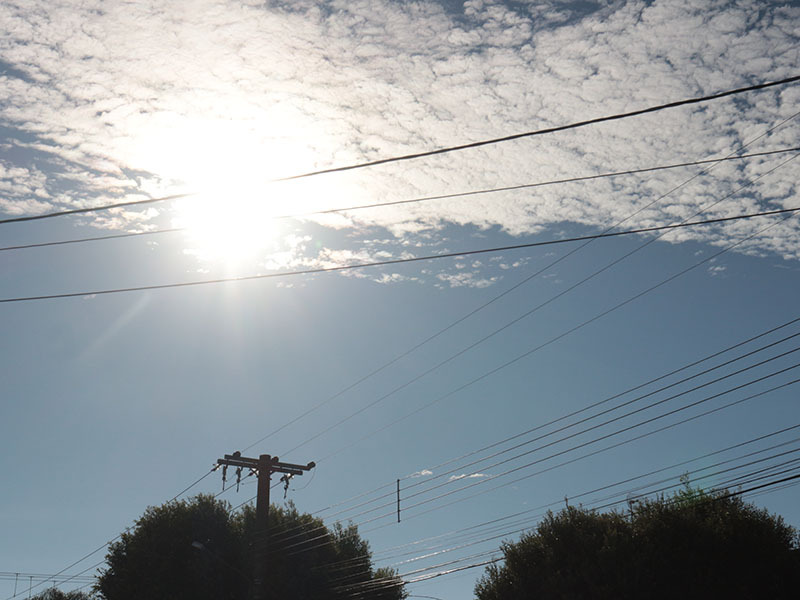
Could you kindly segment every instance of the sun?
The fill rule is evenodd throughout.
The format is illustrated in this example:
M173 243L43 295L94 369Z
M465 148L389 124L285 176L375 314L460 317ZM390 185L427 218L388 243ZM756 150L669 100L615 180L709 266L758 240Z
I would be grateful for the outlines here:
M174 203L172 226L183 230L186 242L185 252L206 263L219 263L228 266L252 264L267 255L280 234L281 224L275 216L302 211L310 200L302 194L286 194L285 186L275 185L274 178L298 173L312 163L311 150L293 141L297 136L297 128L285 120L201 118L172 114L153 119L139 136L137 163L142 163L163 182L170 182L170 192L188 192L188 196Z
M231 266L254 262L266 255L275 244L279 228L265 195L252 187L228 187L223 191L204 191L180 200L175 205L174 227L183 229L187 245L184 253L196 256L202 262L219 263Z

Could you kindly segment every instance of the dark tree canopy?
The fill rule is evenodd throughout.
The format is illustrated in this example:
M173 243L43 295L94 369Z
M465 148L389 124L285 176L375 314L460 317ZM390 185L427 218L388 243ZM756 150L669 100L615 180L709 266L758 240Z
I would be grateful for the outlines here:
M97 592L107 600L243 600L248 597L253 569L253 532L255 528L255 510L247 507L241 512L231 515L228 505L209 496L200 495L189 501L175 502L148 508L132 529L123 533L120 539L109 547L106 569L98 579ZM359 593L364 600L401 600L405 592L393 573L373 569L368 543L360 537L355 526L327 528L321 520L299 513L291 504L285 508L272 505L270 512L270 539L266 569L268 594L274 599L335 600Z
M571 506L556 514L550 513L533 532L522 536L517 543L503 543L504 564L490 566L476 585L475 594L479 600L539 600L589 598L596 599L685 598L768 598L772 600L797 598L800 587L800 555L798 534L781 519L725 493L707 494L688 487L674 497L639 502L629 513L599 513Z
M42 592L31 597L31 600L91 600L92 597L88 594L79 590L75 590L67 592L64 592L56 588L50 588Z

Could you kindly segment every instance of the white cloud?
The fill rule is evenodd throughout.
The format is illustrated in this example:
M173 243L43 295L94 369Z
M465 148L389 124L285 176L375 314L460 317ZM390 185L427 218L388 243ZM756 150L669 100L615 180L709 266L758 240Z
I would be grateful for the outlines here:
M421 470L413 473L408 476L410 478L426 477L427 476L433 475L433 471L427 469L423 469Z
M56 202L79 206L235 180L262 190L285 213L508 185L726 155L797 111L800 87L795 85L698 106L423 160L266 187L264 181L276 176L546 127L795 74L799 58L797 26L800 7L768 5L752 0L683 3L665 0L601 4L594 11L554 1L504 3L490 0L466 2L462 16L448 12L437 2L395 3L388 0L233 4L219 0L123 3L30 1L0 4L0 58L12 74L0 77L2 123L20 134L0 150L0 209L9 214L41 212ZM316 223L337 230L384 228L395 236L412 240L450 224L501 228L512 235L524 235L568 221L605 229L692 177L696 169L557 186L314 217ZM760 175L765 177L702 215L725 216L761 208L794 207L800 202L792 164L765 176L782 158L766 158L720 166L624 222L623 228L672 222L697 212ZM738 251L800 259L800 224L793 218L758 236ZM669 242L700 241L720 246L758 231L765 222L757 220L670 233ZM800 125L795 119L747 149L755 151L795 145ZM155 217L128 211L95 223L100 227L126 228ZM312 264L341 264L363 258L362 252L329 250ZM490 278L440 278L447 285L490 285ZM23 149L36 159L16 156Z
M470 474L464 474L454 475L449 477L448 481L454 481L463 479L468 478L468 479L485 478L490 476L488 474L480 473L472 473Z
M454 273L449 273L445 272L437 274L437 279L451 287L467 287L482 288L487 287L500 280L498 276L482 277L478 272L471 272L461 271Z

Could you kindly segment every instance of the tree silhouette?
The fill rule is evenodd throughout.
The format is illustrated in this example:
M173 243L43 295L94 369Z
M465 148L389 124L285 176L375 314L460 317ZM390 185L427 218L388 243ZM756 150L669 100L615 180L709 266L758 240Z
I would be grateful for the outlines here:
M107 600L242 600L248 597L253 569L253 547L255 524L255 510L249 507L232 515L226 502L216 501L212 496L201 495L189 501L175 502L148 508L132 529L122 534L120 540L110 545L106 559L108 568L99 576L96 591ZM291 504L287 507L272 506L270 510L270 532L266 568L267 580L266 591L272 599L336 600L357 595L365 600L400 600L405 596L401 583L393 574L373 570L368 543L359 536L355 525L326 527L321 520L299 512Z
M549 513L534 531L524 535L517 543L503 543L504 565L490 565L474 589L478 600L541 600L579 598L608 599L660 598L769 598L773 600L796 598L800 584L800 540L795 530L784 523L782 519L724 492L709 493L687 486L674 497L640 501L629 513L611 512L599 513L577 507L568 507L556 514Z

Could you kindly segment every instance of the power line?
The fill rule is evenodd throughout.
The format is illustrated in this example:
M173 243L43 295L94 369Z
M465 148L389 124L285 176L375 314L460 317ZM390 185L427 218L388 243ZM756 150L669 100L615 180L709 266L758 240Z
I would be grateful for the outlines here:
M758 89L761 87L766 87L770 85L778 85L778 84L796 80L797 78L793 78L780 82L775 82L771 84L765 84L761 86L755 86L752 88L745 88L744 92L751 89ZM465 146L463 147L456 147L434 151L434 153L441 153L447 151L452 151L462 149L471 146ZM387 162L395 160L405 160L419 156L410 156L399 157L395 159L385 159L380 162ZM512 138L500 138L496 140L491 140L484 142L480 142L481 145L491 143L496 143L500 141L504 141L507 139L514 139ZM786 211L777 211L770 213L764 213L757 215L749 215L752 216L762 216L768 214L776 214L783 212L793 211L799 209L789 209ZM728 95L732 93L736 93L738 91L733 91L723 94L706 98L707 99L712 99L718 97L722 97L722 95ZM92 294L93 293L110 293L108 292L88 292L90 293L72 294L71 296ZM537 133L542 133L541 131L539 132L530 132L526 134L520 134L516 137L521 137L527 135L533 135ZM2 302L16 301L23 300L21 299L7 299ZM365 164L363 165L356 165L348 168L356 168L362 166L369 166L369 164ZM624 116L631 116L634 114L639 114L646 111L639 111L636 113L631 113ZM607 120L613 118L621 118L621 116L615 117L607 117L602 120ZM678 104L674 103L671 105L665 105L661 108L666 108ZM728 219L716 220L714 222L719 222L723 220L732 220L733 218ZM584 122L575 126L580 126L584 124L588 124L590 122ZM421 257L413 260L425 260L425 257ZM465 255L465 253L460 253L458 254L454 254L454 256ZM308 176L311 174L304 174L306 175L296 176L297 177ZM519 247L529 247L526 245L522 245ZM351 266L351 268L356 268L359 266ZM174 284L168 287L176 287ZM188 284L177 284L180 286ZM131 290L120 290L123 291L133 291ZM483 252L491 251L489 250L484 250ZM203 283L212 283L210 282L200 282ZM616 235L620 235L623 233L618 233ZM40 298L31 298L35 300ZM704 99L696 100L697 102ZM736 218L744 218L742 217L733 217ZM430 257L433 258L440 258L438 257ZM656 110L655 109L648 109L650 110ZM470 252L471 254L476 252Z
M364 439L384 430L434 404L492 375L540 349L554 342L642 296L652 291L709 261L729 250L766 231L776 224L772 224L722 249L718 252L671 276L657 284L574 327L566 332L561 334L538 346L514 358L466 383L404 416L375 431L347 446L327 456L329 457L335 455ZM756 394L745 399L751 399L763 394ZM774 388L770 392L795 382ZM737 401L728 406L741 402ZM706 413L715 412L716 409ZM476 484L464 487L472 487Z
M94 207L70 209L37 215L7 218L0 220L0 225L5 224L34 221L70 215L82 214L119 208L149 204L164 202L184 198L193 194L176 194L167 196L134 201L129 201L121 202Z
M643 228L568 238L488 248L414 257L308 269L293 271L194 281L86 291L0 299L0 303L12 303L56 299L60 299L166 289L181 288L226 283L335 272L382 266L386 266L441 259L509 251L589 240L640 234L741 220L760 217L796 213L800 208L790 208L693 222Z
M479 450L473 451L455 459L451 459L433 467L431 469L440 467L495 447L501 444L518 438L548 426L572 417L627 394L640 389L710 360L730 351L745 345L770 334L774 333L791 325L796 323L800 318L796 318L758 334L712 354L683 366L670 372L660 376L599 401L581 409L564 416L555 419L551 421L505 439L491 444ZM639 397L639 399L648 397L654 393L666 390L679 384L690 380L737 361L774 346L797 336L799 334L791 334L782 339L768 344L738 357L727 361L721 364L703 371L693 376L685 378L676 383L662 387L661 389ZM314 513L318 514L325 511L340 505L345 504L386 488L395 486L393 482L390 484L385 484L367 492L355 496L349 499L329 506ZM334 515L340 514L359 507L373 503L394 494L385 494L380 496L356 505L345 511L340 511ZM389 425L390 426L409 416L407 415ZM414 414L423 409L418 409L410 414ZM440 398L433 401L435 403L443 398ZM380 431L388 427L388 426L377 430ZM426 479L425 483L431 480ZM623 406L631 403L627 402ZM328 514L328 519L332 516ZM422 408L430 406L429 404ZM460 468L464 468L463 464Z
M0 574L0 579L5 580L14 580L18 578L31 579L38 581L40 580L47 581L51 581L55 580L59 582L66 577L53 574L32 573L3 571ZM80 576L77 578L84 580L90 579L94 580L93 576Z
M487 560L429 574L420 576L404 582L406 584L418 583L419 582L448 575L456 572L488 565L504 560L503 556ZM792 481L800 480L800 473L773 481L745 489L732 492L719 496L711 497L712 501L717 501L731 497L747 494L751 492L761 490ZM496 549L488 552L482 553L484 555L496 553ZM389 582L387 577L386 584L388 586ZM437 567L429 567L431 569Z
M537 515L479 532L470 535L478 535L481 539L464 541L458 545L443 549L443 545L429 546L423 549L425 553L418 555L418 550L397 554L393 557L417 555L410 559L395 563L391 566L399 566L490 541L502 537L521 532L530 527L530 524L521 529L509 530L508 528L530 523L534 519L538 519L542 515ZM718 454L780 434L800 426L796 424L793 428L789 428L750 440L698 457L617 482L579 494L569 496L573 499L583 497L604 489L615 487L668 470ZM714 477L733 470L740 470L749 466L770 461L793 453L800 452L800 447L795 449L778 453L739 465L692 478L695 482ZM789 444L799 442L800 438L795 439L732 458L688 472L689 475L695 475L723 465L741 461L745 459ZM539 511L562 502L558 500L541 506L444 534L451 537L455 534L478 529L517 517ZM751 477L755 474L766 473L791 462L796 462L798 458L791 461L767 466L738 477ZM616 492L611 496L597 500L591 501L590 505L631 493L626 490ZM425 541L435 539L440 539L444 536L437 536L397 546L388 550L413 546ZM328 571L333 567L345 568L354 560L344 560L326 565ZM661 484L675 479L675 476L655 482L650 482L632 490L639 491L645 487ZM672 484L670 486L644 492L639 497L665 491L683 483ZM725 483L717 486L718 489L727 487L731 484ZM376 554L382 554L388 551L384 549ZM497 531L503 531L498 536ZM383 559L394 558L390 556Z
M528 276L521 281L436 332L362 377L333 395L314 405L290 421L285 423L248 446L245 450L249 449L296 422L369 379L449 330L506 295L517 289L546 270L582 249L594 240L587 240L584 244L574 249ZM667 196L700 175L709 171L720 162L735 157L733 153L726 157L704 161L696 161L695 165L708 162L713 163L711 167L701 171L679 185L674 187L651 202L635 211L602 232L607 233ZM798 116L798 112L754 138L741 147L744 148Z
M777 221L723 248L717 252L651 286L629 298L601 312L566 331L491 369L448 392L432 400L409 413L333 452L322 458L318 462L325 460L340 453L378 433L385 430L414 415L490 377L542 349L562 339L640 298L695 269L715 259L723 254L765 232L782 221ZM792 217L794 213L790 213L784 220Z
M120 239L184 231L187 229L182 227L180 228L174 228L148 231L130 232L100 236L77 238L55 241L32 243L1 247L0 252L28 249L58 246L62 245L77 244L98 241L102 241Z
M607 488L614 487L667 470L672 469L763 440L778 435L797 429L800 425L795 425L767 434L685 461L655 470L648 473L614 483L570 497L577 498L595 493ZM376 552L382 554L390 550L416 545L427 540L440 539L444 536L450 536L479 528L543 509L561 502L560 500L555 502L531 509L430 538L420 540ZM737 462L777 448L798 442L800 438L796 438L791 440L783 442L710 465L705 466L689 473L694 475L733 462ZM452 548L424 554L398 564L402 564L419 560L482 543L521 531L507 531L499 536L485 537L489 531L485 531L478 534L484 538L476 541L471 541ZM768 461L800 451L800 447L795 449L774 454L770 456L704 475L692 481L697 481ZM770 476L775 476L781 473L773 473L779 466L795 463L796 459L782 463L769 465L744 475L739 475L730 482L740 481L744 478L749 477L751 482ZM670 478L633 488L633 491L639 491L644 487L661 484L672 479ZM640 495L647 495L669 489L681 484L674 484L655 490L651 490ZM330 567L347 564L353 561L344 560L333 563L325 566ZM728 487L731 483L718 484L717 489ZM426 551L443 547L440 545L426 548ZM501 526L506 529L516 524L508 524ZM417 552L408 552L396 556L415 554ZM592 503L603 502L606 498L592 501ZM619 496L621 492L616 492L611 498ZM517 523L529 522L530 518ZM463 556L459 561L467 560ZM605 506L611 506L617 502ZM433 568L428 566L426 570Z
M582 408L517 434L508 437L457 457L427 468L430 470L437 469L493 448L510 441L514 440L592 409L628 394L641 389L722 355L726 353L800 321L800 317L798 317L730 346L657 377L591 404ZM755 351L751 352L732 360L727 361L720 366L729 364L735 360L738 360L762 349L770 347L775 344L770 344ZM697 375L698 376L716 368L708 369ZM686 378L681 381L686 381L692 378ZM788 337L778 341L785 341ZM401 479L408 479L408 476Z
M669 470L673 470L691 463L695 462L773 437L800 428L800 424L782 429L699 456L629 478L576 494L570 494L571 499L581 498L604 490L622 485ZM547 508L562 501L558 500L550 503L464 528L433 537L378 551L374 554L382 554L388 551L416 545L421 542L438 539L447 536L452 536L504 521ZM699 473L705 470L733 462L800 441L799 437L771 446L691 471L690 475ZM651 483L621 492L621 494L639 491ZM405 553L395 556L403 556L417 553L415 552ZM619 496L620 492L616 492L612 497ZM427 547L428 550L437 546ZM599 501L605 501L608 497ZM509 526L503 524L504 528Z
M724 157L604 173L600 174L557 179L537 182L436 195L431 195L399 200L342 207L322 210L283 214L270 217L271 220L284 220L386 207L504 192L595 180L711 164L722 162L755 158L800 151L800 146L740 155L731 155ZM192 196L197 194L181 194L156 198L100 205L93 207L52 212L40 215L0 219L0 225L5 224L110 210L126 206L129 207L171 201ZM179 227L150 231L130 232L100 236L0 247L0 251L7 251L109 240L185 231L187 227Z
M191 486L190 485L190 487L191 487Z
M696 97L654 106L642 109L576 122L570 124L546 128L520 133L421 152L313 171L279 179L278 181L285 181L376 166L395 162L406 161L511 141L523 138L536 136L584 127L590 125L632 117L677 107L706 102L730 96L788 84L800 80L800 75L780 80L726 91L700 97Z
M728 248L724 249L715 255L706 259L703 261L701 261L695 265L686 270L685 270L677 275L676 275L669 279L665 281L663 281L659 284L655 286L649 290L647 290L641 294L639 295L642 295L647 292L652 290L670 280L696 267L705 262L714 258L718 255L730 248L734 247L749 238L745 238L745 240L742 240L733 245ZM625 302L610 310L614 310L620 306L625 304L631 300L629 300ZM770 227L768 227L761 231L764 231ZM760 233L762 232L758 232L756 233ZM752 237L754 236L750 236L748 237ZM753 235L755 235L754 233ZM397 422L396 420L395 422ZM367 512L369 512L368 510Z
M521 532L531 527L527 525L520 529L508 530L509 527L518 527L524 524L528 524L534 519L538 519L541 515L524 519L498 526L476 533L469 534L467 538L459 542L455 541L392 555L382 558L383 561L393 558L415 555L411 558L390 564L390 566L396 567L473 546ZM719 475L776 459L781 457L800 452L800 447L790 450L778 453L752 461L702 475L691 479L694 483ZM686 473L686 475L693 476L713 468L739 461L789 444L799 442L800 438L795 439L722 461ZM696 458L630 478L622 481L607 485L600 489L615 487L638 479L642 479L656 473L675 468L684 464L700 460L705 457ZM503 520L507 520L525 514L529 514L547 508L560 502L560 500L554 502L482 524L462 529L452 533L458 533L482 527L488 524ZM779 464L769 465L753 472L738 476L734 481L747 477L751 477L756 473L766 473L787 464L795 463L800 459L796 458ZM325 565L326 571L331 572L348 569L358 559L348 559ZM631 491L639 491L643 488L668 482L676 479L674 475L665 479L641 485ZM629 495L631 490L616 492L610 496L590 502L589 505L618 497L623 494ZM590 492L586 492L570 497L574 499L585 496L598 491L594 490ZM655 492L661 492L680 484L674 483L666 488L661 488ZM715 486L719 488L725 488L732 485L726 482ZM718 454L730 449L729 448L711 453L707 456ZM413 542L396 547L398 549L418 543ZM650 491L638 495L638 497L649 495L654 492ZM471 539L476 536L480 539ZM425 552L419 555L420 550Z
M292 448L289 452L293 452L311 441L332 430L402 390L464 354L561 297L569 293L580 286L655 242L667 233L664 232L616 259L531 309L464 348L437 363L423 372L408 380L377 399L327 427L321 431ZM699 210L689 217L683 220L680 224L685 224L691 219L710 209L726 199L731 197L743 189L780 168L798 156L797 155L762 174L756 179L750 181L716 201Z
M407 517L406 520L426 514L435 510L439 510L451 505L519 482L532 477L599 454L622 446L655 434L698 419L720 411L766 395L775 391L800 383L800 379L796 379L733 401L726 404L644 433L578 457L502 484L493 488L485 489L476 493ZM482 480L446 494L447 496L482 483L487 480ZM430 498L430 502L439 498L438 498ZM549 458L556 456L552 454ZM438 496L442 498L445 494ZM531 466L530 464L522 467Z
M271 180L271 182L288 181L331 173L359 169L396 162L405 161L506 142L518 139L553 133L583 127L589 125L632 117L667 109L720 99L726 97L788 84L800 80L800 75L789 78L726 91L706 96L691 98L628 112L620 113L564 125L520 133L426 151L308 172ZM0 220L0 224L45 219L68 214L79 214L102 210L156 203L186 197L194 194L190 193L143 200L115 203L96 208L82 208L31 216L16 217Z
M583 457L594 455L609 449L641 438L678 425L707 415L729 407L757 397L760 397L773 391L798 383L799 380L795 380L790 382L779 385L767 390L762 391L742 399L737 400L726 405L709 410L704 413L693 416L678 422L670 424L654 431L651 431L631 439L625 441L610 447L602 449L598 451L593 452ZM721 393L702 399L693 403L686 407L681 408L671 411L665 415L658 416L641 423L634 425L620 431L625 431L625 430L640 426L646 423L669 415L685 409L699 404L707 401L713 398L718 397L731 392L759 382L797 367L800 365L795 365L793 366L776 372L768 375L751 381L744 384L725 391ZM800 426L800 424L796 426L790 427L775 433L781 433L795 428ZM504 485L506 485L527 478L536 474L535 472L533 475L529 475ZM768 434L770 435L762 436L751 441L757 441L764 438L769 437L774 434ZM320 539L325 536L321 536L318 538L313 538L302 543L307 544L308 542L312 542L316 539ZM739 444L735 445L731 448L740 446L751 442L746 442ZM435 508L424 512L431 512L429 511L443 508L443 505ZM508 472L510 472L526 467L524 465L523 467L519 467ZM306 546L302 551L313 549ZM439 497L423 502L423 504L436 499ZM609 437L608 435L598 439L603 439ZM609 435L615 435L621 432L617 432ZM553 456L557 456L558 454L562 454L565 452L561 452ZM424 513L419 513L413 516L417 516ZM722 451L718 451L710 454L718 453ZM573 462L578 459L573 460L568 462ZM448 493L443 495L448 495L453 492ZM710 467L704 467L705 470ZM587 444L582 444L580 447ZM319 545L325 545L323 544L316 544ZM535 462L541 462L540 460ZM455 491L461 491L460 489ZM304 533L310 533L309 531ZM730 462L728 461L722 461L725 462ZM465 486L468 487L473 487L471 486ZM770 467L771 470L773 467Z
M800 367L798 363L700 399L674 409L559 451L492 476L416 503L406 507L406 511L468 489L494 481L499 478L519 471L632 430L715 399L767 380ZM593 456L711 414L798 383L800 379L796 379L733 401L727 404L667 425L564 462L516 479L459 500L457 502L503 487ZM695 391L706 386L699 386L616 418L525 452L517 456L486 467L488 468L509 462L609 424L675 398ZM394 510L357 523L362 525L394 515ZM413 514L405 520L448 507L451 503L437 506L422 512ZM290 545L287 549L326 537L323 535ZM374 509L358 513L349 517L351 519L374 511ZM294 536L285 536L283 541L290 541ZM426 491L431 491L444 485L440 484ZM369 530L380 529L386 525Z
M454 547L425 554L416 557L396 564L394 566L405 564L418 560L422 560L443 554L451 551L458 550L504 537L524 531L530 527L529 526L488 537ZM751 484L763 479L797 471L796 467L783 470L784 471L769 473L782 465L796 463L799 459L793 459L779 464L767 466L737 477L734 481L744 478L750 478L747 484ZM420 568L401 574L399 578L407 578L408 576L426 572L446 566L457 564L483 556L490 555L496 553L498 549L494 548L490 550L462 557L442 563ZM797 474L768 482L768 483L729 493L727 490L723 493L713 493L709 497L709 501L715 501L777 485L800 478L800 474ZM769 457L713 473L708 474L696 479L700 480L726 472L735 469L741 469L763 461L772 460L786 454L787 453L780 453ZM380 586L382 582L374 580L373 581L350 585L341 587L352 591L358 589L362 590ZM683 484L680 482L668 486L648 491L644 495L658 494ZM595 507L594 510L598 510L616 505L626 500L623 499L612 502L599 507ZM545 508L556 504L561 501L557 501L525 512L531 512ZM698 472L706 470L710 467L705 467L694 472ZM382 580L389 584L391 578L386 578ZM739 460L745 457L739 457L731 460L732 461ZM719 489L724 489L728 484L723 484ZM800 451L800 449L796 449L790 452L795 452ZM414 580L408 581L404 583L412 583ZM534 517L538 519L541 515ZM621 495L617 492L616 496ZM661 482L655 482L656 485ZM487 532L481 535L486 535ZM338 563L333 563L333 566Z
M590 416L563 426L549 432L473 461L421 480L406 487L405 492L419 486L429 486L431 482L476 465L534 442L561 432L669 389L763 351L781 343L797 337L800 333L795 333L742 355L683 379L632 399ZM668 374L607 398L593 403L581 409L543 424L493 443L478 450L470 452L456 459L452 459L428 469L429 471L479 453L524 436L604 404L666 377ZM782 356L780 355L703 384L668 398L673 399L736 375ZM395 496L395 492L390 492L376 498L326 516L330 518L373 503L382 499ZM360 512L357 516L394 504L392 501L370 510ZM409 496L403 496L405 500L418 494L413 494ZM391 484L387 484L376 489L384 489ZM562 441L568 438L562 438L557 441ZM694 363L684 368L698 364ZM495 465L481 468L490 468ZM425 492L430 491L429 487Z
M434 498L422 500L405 508L408 510L435 500L496 479L573 451L596 443L696 406L739 390L800 367L800 362L793 365L701 399L634 424L557 452L521 466L514 467L489 478L480 480L451 491L440 494ZM566 440L571 439L606 426L643 411L649 409L696 390L719 381L715 380L681 393L666 398L592 426L524 452L518 455L484 467L490 469L510 462L552 446ZM453 482L446 482L408 496L409 498L432 491ZM780 358L785 355L780 355L769 360ZM384 516L371 518L368 522ZM799 346L791 352L800 350ZM761 366L762 362L752 367Z
M68 570L108 547L108 545L120 539L123 534L118 534L87 554L83 556L55 574L55 576L61 576ZM198 484L217 469L213 468L211 470L175 495L167 502L173 502L187 491ZM81 575L87 571L95 568L106 562L103 560L85 569L76 575L70 576L64 576L67 578L61 583L66 583L73 578ZM39 587L44 582L40 582L32 587L31 589ZM17 596L10 596L5 600L12 600Z
M364 382L459 324L520 287L545 271L589 245L594 240L589 240L568 252L489 300L432 334L402 353L396 356L331 396L317 403L290 421L280 426L247 447L249 449L282 430ZM689 183L701 175L710 172L719 162L735 157L735 151L720 159L713 159L710 167L702 170L647 204L643 206L605 230L603 233L612 231L623 223ZM739 150L743 150L765 136L781 127L798 116L799 111L741 145ZM367 492L356 496L360 498L373 492ZM588 278L577 284L579 285L588 280Z
M790 481L800 479L800 474L789 476L760 485L720 495L710 496L709 501L717 501L763 489L778 485ZM422 581L426 579L446 575L461 570L482 566L496 562L504 558L497 558L487 561L468 565L455 569L435 573L431 575L423 576L403 582L407 584ZM470 559L493 554L497 552L497 548L474 555L445 563L434 565L417 571L422 572L448 565L449 564L456 564ZM609 507L620 503L622 501L617 501L605 506L596 507L595 510ZM413 573L400 574L400 577L408 576ZM668 489L676 486L670 486Z

